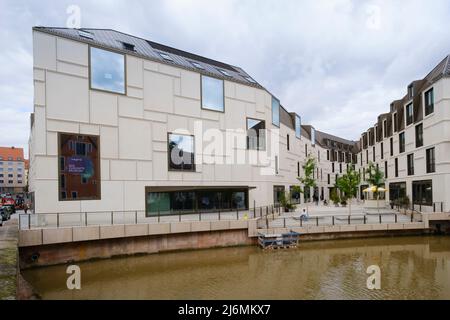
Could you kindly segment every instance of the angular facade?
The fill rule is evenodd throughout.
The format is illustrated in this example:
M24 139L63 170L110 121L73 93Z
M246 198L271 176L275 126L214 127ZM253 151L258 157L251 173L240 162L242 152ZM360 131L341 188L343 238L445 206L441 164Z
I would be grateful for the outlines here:
M368 162L374 162L387 175L388 199L394 200L407 196L423 211L449 207L450 168L446 159L450 152L449 114L450 88L450 66L448 56L423 80L412 82L404 99L393 102L388 113L380 115L375 126L364 132L357 143L324 133L302 123L301 115L289 112L276 97L240 68L113 30L101 29L74 29L35 27L33 31L34 83L34 111L31 118L29 186L33 196L35 213L75 212L140 211L149 216L161 213L244 209L278 203L283 192L298 184L297 177L303 175L303 165L308 155L314 157L318 165L314 173L318 187L303 194L290 193L294 201L302 203L313 198L328 199L337 177L351 164L360 172L364 181Z
M379 116L375 125L362 134L360 141L362 149L358 156L358 167L362 176L366 174L367 166L371 162L377 165L385 174L385 184L388 190L387 199L394 202L408 197L411 206L420 211L445 211L450 209L450 167L448 161L450 154L450 56L446 56L424 79L412 82L407 88L407 93L402 99L392 102L389 112Z

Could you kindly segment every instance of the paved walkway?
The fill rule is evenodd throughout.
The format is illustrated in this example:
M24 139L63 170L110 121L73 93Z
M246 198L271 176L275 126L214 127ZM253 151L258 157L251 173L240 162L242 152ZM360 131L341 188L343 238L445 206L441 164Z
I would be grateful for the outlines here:
M349 214L349 208L345 207L330 205L329 206L310 204L306 207L305 205L297 206L295 212L282 213L273 220L269 221L269 228L291 227L306 226L310 225L315 227L316 225L323 226L357 224L401 223L406 223L411 222L411 217L404 214L401 214L394 210L380 206L380 208L366 209L362 203L353 203L351 209L351 214ZM309 219L300 222L299 218L304 208L307 209L309 215Z
M11 220L4 222L0 229L0 300L6 300L15 299L16 293L16 284L17 262L18 224L17 213L11 217Z

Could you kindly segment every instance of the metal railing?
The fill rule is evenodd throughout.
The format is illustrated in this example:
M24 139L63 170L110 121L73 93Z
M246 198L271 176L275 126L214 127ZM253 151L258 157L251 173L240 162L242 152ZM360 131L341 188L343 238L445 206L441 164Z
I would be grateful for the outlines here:
M273 205L268 206L254 207L250 209L243 209L243 208L229 209L182 211L178 212L172 211L159 211L149 215L144 211L140 210L128 211L104 211L88 212L66 213L45 213L19 214L19 229L23 230L37 228L51 228L108 225L139 224L201 221L243 220L262 218L271 215L279 214L282 210L280 206Z
M388 214L368 215L364 214L346 215L324 215L310 216L307 218L297 218L292 216L286 217L281 216L277 217L266 216L261 222L265 222L258 227L262 229L285 228L315 226L325 226L348 225L382 224L385 223L407 223L422 222L422 214L413 212L409 215L403 214Z

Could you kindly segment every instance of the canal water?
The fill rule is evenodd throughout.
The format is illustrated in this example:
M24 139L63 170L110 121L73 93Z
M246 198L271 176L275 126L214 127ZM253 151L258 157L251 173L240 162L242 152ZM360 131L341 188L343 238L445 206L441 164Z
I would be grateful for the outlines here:
M296 249L277 251L264 251L256 247L241 247L137 256L79 263L81 270L81 290L68 290L66 286L66 266L56 266L27 270L22 273L43 299L450 299L450 237L396 237L310 242L304 242ZM367 268L372 265L379 265L381 272L381 290L367 290Z

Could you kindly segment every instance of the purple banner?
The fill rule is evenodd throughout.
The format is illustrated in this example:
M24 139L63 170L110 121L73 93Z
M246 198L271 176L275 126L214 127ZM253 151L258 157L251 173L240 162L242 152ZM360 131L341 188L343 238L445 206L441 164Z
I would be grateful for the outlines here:
M70 173L75 174L82 174L86 171L87 165L87 159L83 157L78 156L68 157L67 167L67 171Z

